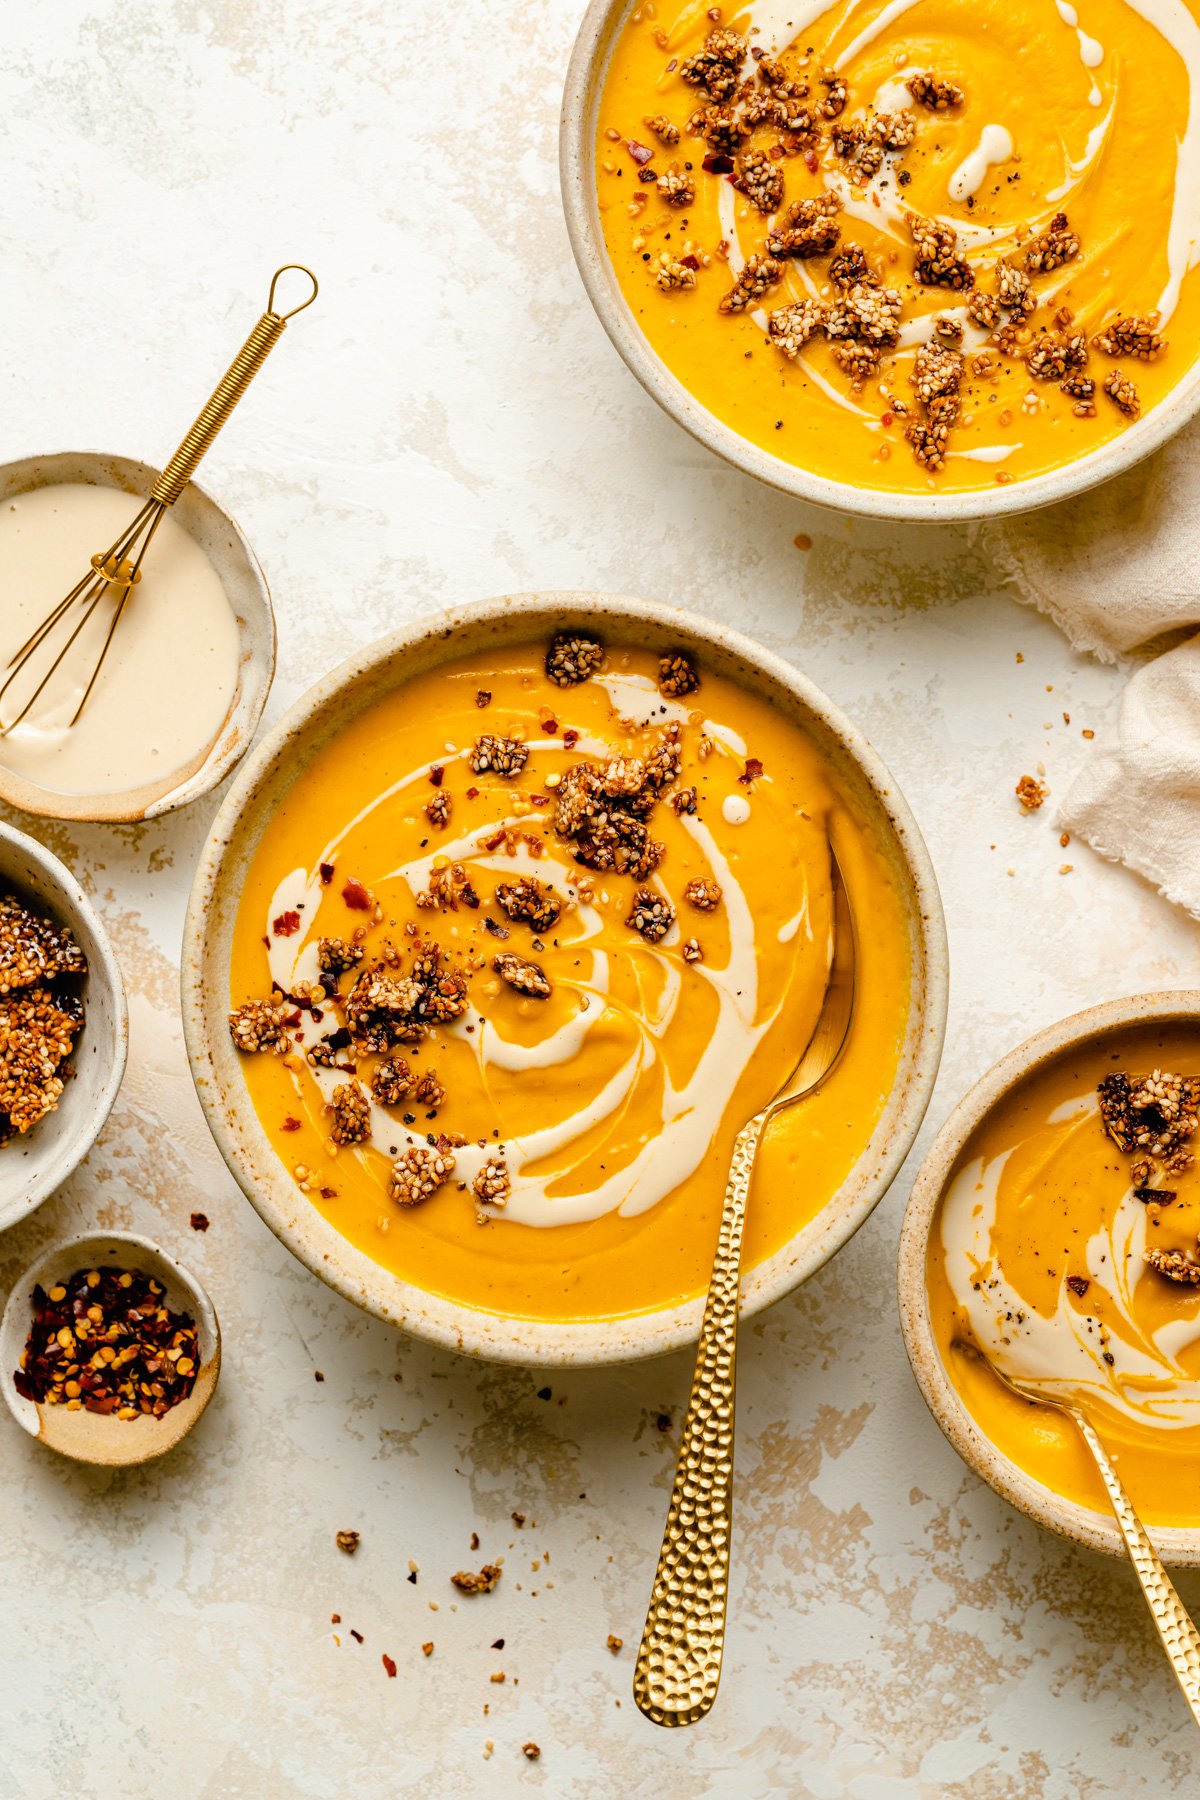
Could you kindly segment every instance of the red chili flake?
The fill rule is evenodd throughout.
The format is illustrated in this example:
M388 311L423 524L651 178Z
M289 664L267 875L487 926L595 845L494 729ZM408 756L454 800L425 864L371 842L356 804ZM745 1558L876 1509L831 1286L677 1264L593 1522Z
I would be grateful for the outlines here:
M275 936L288 937L295 934L300 928L301 920L299 912L295 910L288 910L277 916L273 922L272 929Z
M531 805L535 807L541 807L548 804L549 796L535 793L528 796Z
M482 847L489 852L494 852L505 840L506 834L505 829L501 828L489 834L482 841Z
M436 788L441 788L444 778L445 770L443 765L433 764L430 768L428 780L430 784Z
M480 791L477 786L469 786L466 791L466 797L471 800L475 799L478 795Z
M193 1231L206 1232L209 1228L210 1222L206 1214L202 1212L193 1212L190 1216L190 1224Z
M699 268L698 258L693 255L689 254L679 259L682 265L694 270Z
M282 1130L288 1133L298 1131L301 1127L301 1120L291 1115L286 1115L282 1123Z
M342 891L342 897L346 905L353 910L369 911L371 907L371 897L369 891L361 882L354 878L350 878L344 885Z
M728 174L733 170L734 166L732 159L724 153L711 153L703 158L702 167L705 172L712 174Z
M556 718L552 716L547 716L540 721L545 732L549 735L557 735L558 725Z
M393 1658L386 1653L382 1653L382 1662L389 1678L395 1678L397 1674L397 1665Z
M332 1187L322 1186L319 1191L321 1198L327 1200L337 1197L337 1190Z
M569 748L573 747L579 740L580 734L579 730L575 728L567 728L563 734L563 741L565 746Z
M478 708L484 709L490 704L492 697L491 691L480 688L476 693L475 702Z
M544 840L529 833L522 833L521 836L531 856L536 859L542 857L544 850Z
M1066 1284L1075 1295L1082 1296L1087 1292L1090 1284L1089 1279L1078 1275L1067 1275Z
M641 144L635 140L629 140L627 147L634 162L640 166L644 165L651 161L654 154L652 149Z
M485 928L490 934L499 939L508 939L511 935L509 931L489 916L485 916L483 923Z
M894 421L894 415L892 411L888 410L881 415L881 423L884 428L889 428Z
M333 863L325 862L319 863L319 874L322 885L330 885L335 871Z
M810 173L815 174L819 166L818 159L816 153L810 148L803 153L803 160L806 167Z
M758 759L752 757L747 759L744 772L736 778L739 784L748 786L755 780L762 776L764 771L762 762Z

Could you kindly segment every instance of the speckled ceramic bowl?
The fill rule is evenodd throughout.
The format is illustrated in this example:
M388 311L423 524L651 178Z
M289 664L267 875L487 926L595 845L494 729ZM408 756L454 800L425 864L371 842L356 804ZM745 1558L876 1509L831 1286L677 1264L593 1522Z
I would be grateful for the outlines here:
M616 39L638 0L591 0L580 28L567 71L560 126L560 177L568 234L584 285L601 323L629 368L653 399L700 442L734 466L793 496L842 511L883 520L979 520L1029 512L1100 485L1155 451L1200 410L1200 363L1195 364L1163 401L1118 436L1088 454L1034 478L967 492L890 492L836 481L784 460L751 443L700 404L653 351L624 297L609 258L599 215L594 162L599 105Z
M708 666L768 698L819 745L889 850L907 901L913 965L913 1001L898 1076L869 1145L833 1202L775 1256L746 1274L743 1306L752 1314L789 1291L820 1267L866 1218L900 1167L928 1103L941 1052L946 996L946 950L940 902L932 869L914 820L887 772L855 728L798 671L734 633L672 608L642 601L571 593L504 597L437 615L376 643L335 670L296 704L247 762L225 800L201 857L188 912L182 967L184 1025L193 1074L213 1135L238 1182L267 1224L306 1265L337 1290L379 1316L442 1345L485 1357L541 1365L629 1360L673 1349L697 1337L703 1302L623 1319L562 1323L515 1319L460 1306L408 1284L357 1250L305 1199L260 1126L228 1030L230 945L243 878L263 828L296 776L342 726L402 683L461 655L538 638L574 625L631 645L694 647Z
M184 805L209 791L235 767L250 745L269 692L275 665L276 638L273 608L263 571L237 525L201 487L189 482L171 511L174 518L202 549L219 576L236 619L239 637L239 681L220 730L206 753L162 781L117 793L89 796L57 793L0 766L0 798L35 816L91 821L131 821L153 818ZM157 480L158 471L134 459L97 452L65 452L52 455L27 457L0 467L0 500L46 486L71 483L112 487L130 494L131 520Z
M56 1451L75 1460L110 1467L125 1467L152 1461L178 1444L197 1422L215 1391L221 1365L221 1339L217 1315L202 1285L178 1261L149 1238L120 1232L82 1236L64 1241L45 1252L15 1282L0 1320L0 1388L15 1419L29 1434ZM200 1367L190 1395L158 1420L147 1414L131 1420L27 1400L17 1392L13 1377L30 1330L34 1286L47 1288L82 1269L101 1269L105 1267L136 1268L162 1282L170 1310L189 1314L196 1325Z
M89 963L83 982L84 1021L70 1057L75 1071L54 1111L0 1149L0 1231L23 1219L66 1180L89 1152L109 1114L122 1082L127 1057L128 1019L123 980L104 927L70 870L33 838L0 821L0 890L9 890L72 931Z
M1114 1000L1073 1015L1031 1037L999 1061L958 1104L936 1138L917 1175L904 1217L898 1255L898 1290L902 1330L913 1371L926 1402L943 1433L967 1464L1009 1502L1046 1528L1114 1557L1127 1554L1114 1518L1069 1501L1032 1477L992 1445L960 1398L943 1363L930 1316L926 1277L927 1248L941 1200L958 1159L975 1129L1020 1082L1077 1047L1136 1026L1195 1024L1200 1017L1200 991L1180 990ZM1153 1541L1164 1560L1178 1566L1200 1565L1200 1529L1154 1528Z

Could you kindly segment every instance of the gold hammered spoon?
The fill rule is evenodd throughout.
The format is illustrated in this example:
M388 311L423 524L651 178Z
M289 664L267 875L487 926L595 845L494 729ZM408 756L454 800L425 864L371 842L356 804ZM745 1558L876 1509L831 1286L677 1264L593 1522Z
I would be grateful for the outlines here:
M711 1710L721 1677L731 1543L735 1367L740 1285L740 1256L748 1192L760 1137L770 1118L811 1094L833 1068L847 1037L854 1002L855 964L853 921L844 881L831 845L832 934L826 996L814 1032L794 1072L776 1097L747 1123L736 1138L663 1541L635 1670L633 1695L639 1710L654 1723L670 1726L693 1724Z
M1000 1382L1025 1400L1056 1409L1071 1419L1092 1457L1103 1482L1130 1559L1139 1580L1158 1635L1194 1719L1200 1725L1200 1633L1185 1608L1121 1482L1107 1450L1085 1413L1077 1406L1022 1384L1008 1375L970 1339L954 1339L954 1347L985 1363Z

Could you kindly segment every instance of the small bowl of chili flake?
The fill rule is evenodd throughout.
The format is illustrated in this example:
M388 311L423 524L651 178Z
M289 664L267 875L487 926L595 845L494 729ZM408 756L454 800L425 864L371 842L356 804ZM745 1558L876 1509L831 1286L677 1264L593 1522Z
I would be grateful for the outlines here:
M51 1248L16 1281L0 1321L0 1384L11 1412L25 1430L57 1451L81 1461L108 1466L126 1466L151 1460L176 1445L198 1420L215 1389L220 1367L220 1329L212 1303L196 1278L153 1241L132 1233L81 1236Z

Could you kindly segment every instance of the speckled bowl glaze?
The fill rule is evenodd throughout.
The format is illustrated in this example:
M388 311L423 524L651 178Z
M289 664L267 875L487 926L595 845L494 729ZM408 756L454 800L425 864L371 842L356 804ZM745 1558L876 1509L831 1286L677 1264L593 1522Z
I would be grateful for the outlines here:
M701 443L735 467L793 496L844 512L882 520L982 520L1033 511L1100 485L1158 449L1200 410L1200 362L1194 366L1156 408L1094 452L1034 478L972 492L888 492L835 481L777 457L756 446L703 407L655 354L627 303L609 259L599 215L594 161L599 105L616 39L638 0L591 0L582 22L567 70L560 125L560 179L568 234L584 286L603 327L633 374L654 400Z
M75 1071L54 1111L0 1149L0 1231L22 1220L65 1181L87 1155L111 1111L123 1078L128 1046L128 1019L123 979L104 927L72 873L34 838L0 821L0 890L6 889L72 930L89 963L83 982L84 1021L70 1057Z
M949 1177L971 1134L1015 1086L1075 1048L1134 1026L1195 1024L1200 1017L1200 989L1145 994L1107 1002L1073 1015L1035 1034L1000 1060L960 1101L938 1134L919 1171L904 1216L898 1254L898 1293L902 1330L911 1365L925 1401L945 1436L964 1461L1004 1498L1042 1526L1091 1548L1120 1558L1127 1553L1115 1519L1066 1499L1036 1480L999 1451L978 1426L951 1382L938 1348L929 1311L926 1272L928 1242ZM1200 1566L1200 1529L1156 1527L1151 1534L1161 1558L1175 1566Z
M209 791L235 767L250 745L270 689L275 667L276 637L273 607L264 574L238 526L203 489L190 482L172 509L172 516L203 550L217 572L237 622L239 638L239 680L221 729L205 754L164 780L118 793L92 796L59 794L0 766L0 797L31 815L75 820L125 822L154 818L184 805ZM0 467L0 500L46 486L70 483L112 487L131 495L131 520L156 481L159 471L139 461L101 452L71 452L29 457Z
M32 1436L59 1453L78 1461L109 1467L126 1467L153 1461L179 1443L200 1418L215 1390L221 1366L221 1337L216 1311L199 1281L165 1250L144 1236L120 1232L82 1236L59 1243L44 1253L15 1281L0 1320L0 1387L14 1419ZM148 1415L129 1420L25 1400L17 1391L12 1377L26 1343L32 1316L32 1292L37 1283L46 1288L80 1270L106 1267L136 1268L162 1282L170 1310L188 1312L196 1324L200 1366L191 1394L158 1420Z
M817 743L887 845L907 900L913 963L913 999L900 1068L888 1103L863 1155L833 1202L778 1253L745 1276L742 1305L752 1314L787 1293L824 1264L866 1218L898 1171L927 1107L943 1043L947 977L944 926L935 878L916 824L888 773L855 728L796 670L731 631L656 603L576 593L548 593L504 597L437 615L381 640L340 666L299 701L238 773L202 854L188 910L182 966L183 1023L196 1087L216 1142L246 1195L272 1230L310 1269L349 1299L414 1334L467 1354L540 1366L633 1360L676 1348L697 1338L702 1300L670 1310L608 1320L557 1323L513 1318L463 1307L402 1281L351 1245L305 1198L272 1147L255 1113L228 1029L230 945L243 879L261 831L291 783L341 726L402 683L461 655L494 649L578 626L624 644L692 647L712 669L765 695Z

